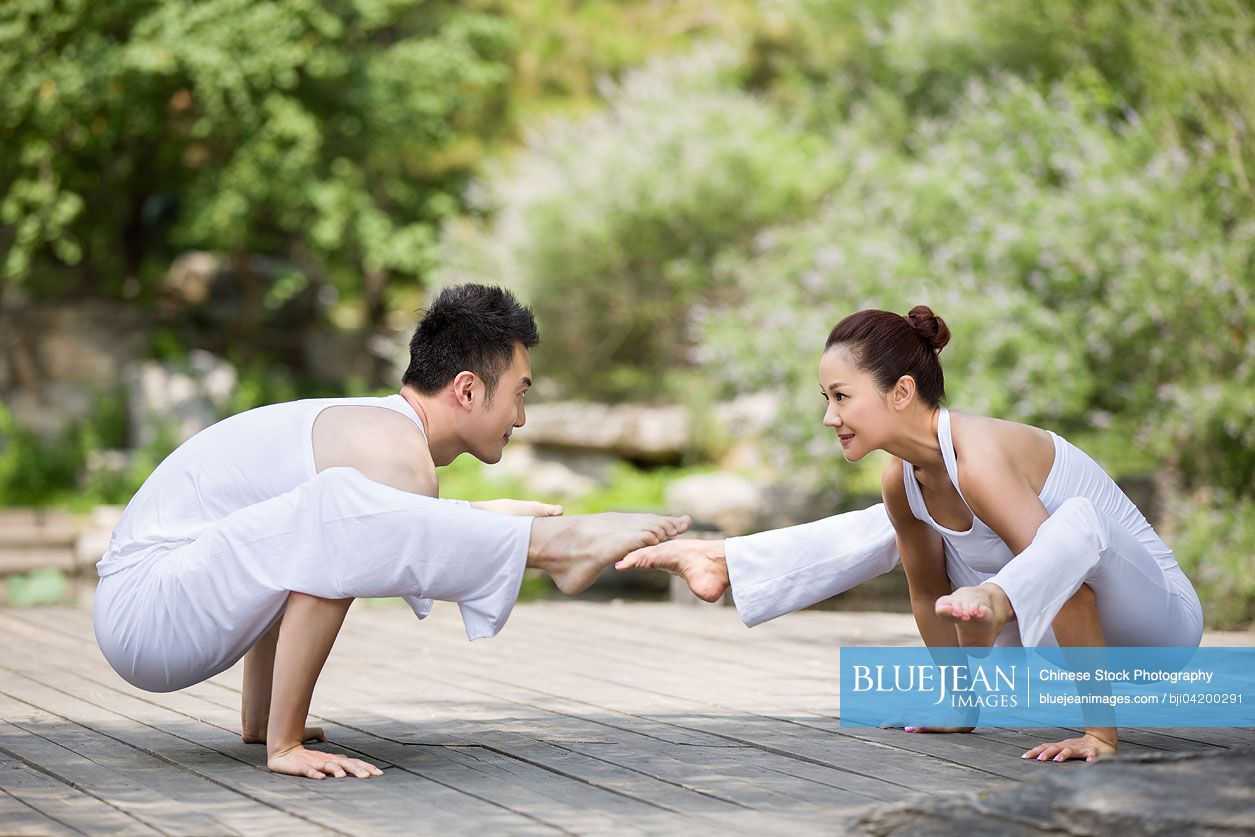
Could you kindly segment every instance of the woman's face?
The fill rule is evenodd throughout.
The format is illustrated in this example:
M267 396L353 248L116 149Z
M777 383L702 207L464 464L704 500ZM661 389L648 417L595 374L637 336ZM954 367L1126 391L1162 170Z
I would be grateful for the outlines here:
M873 450L879 449L888 432L893 415L886 394L879 392L871 376L857 368L846 349L839 345L824 351L819 366L820 384L827 406L823 422L824 426L833 428L841 445L845 459L850 462L857 462Z

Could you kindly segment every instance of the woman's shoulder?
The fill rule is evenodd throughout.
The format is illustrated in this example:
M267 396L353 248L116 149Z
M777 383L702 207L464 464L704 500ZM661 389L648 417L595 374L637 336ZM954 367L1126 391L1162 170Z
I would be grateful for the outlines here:
M901 458L890 455L886 461L882 471L881 480L882 498L888 513L895 526L899 526L915 519L907 495L903 468L908 467Z
M1027 424L969 413L951 413L951 431L961 481L965 482L990 469L1009 469L1018 472L1039 489L1051 469L1054 458L1054 443L1052 435L1046 430Z

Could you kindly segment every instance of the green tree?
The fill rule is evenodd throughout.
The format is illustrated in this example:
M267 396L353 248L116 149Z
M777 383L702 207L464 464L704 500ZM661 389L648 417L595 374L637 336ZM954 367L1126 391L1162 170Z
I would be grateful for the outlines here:
M431 266L437 223L461 209L464 181L491 141L509 131L507 96L516 44L513 27L490 4L385 0L258 2L254 0L118 0L13 0L0 6L0 284L43 295L71 292L114 295L146 289L176 251L193 246L231 254L245 286L248 309L256 317L264 289L248 269L250 253L281 257L362 297L368 322L383 319L389 281L416 282Z

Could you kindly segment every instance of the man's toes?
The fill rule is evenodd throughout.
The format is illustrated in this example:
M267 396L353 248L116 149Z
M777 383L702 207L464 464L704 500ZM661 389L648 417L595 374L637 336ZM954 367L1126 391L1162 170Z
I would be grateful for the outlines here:
M679 517L670 517L666 519L669 531L672 537L682 533L688 529L691 523L691 519L687 514Z

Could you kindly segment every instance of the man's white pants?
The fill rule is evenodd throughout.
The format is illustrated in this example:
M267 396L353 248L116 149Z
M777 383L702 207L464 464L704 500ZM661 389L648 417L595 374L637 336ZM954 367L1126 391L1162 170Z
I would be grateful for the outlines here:
M1203 628L1202 609L1193 587L1177 564L1162 566L1141 542L1082 497L1065 501L1040 528L1031 545L994 574L980 572L948 559L947 570L953 586L974 586L990 580L1007 593L1019 621L1008 624L997 644L1033 646L1056 644L1050 625L1059 611L1084 582L1094 590L1106 646L1198 646ZM882 503L864 509L797 526L727 540L726 557L734 602L745 625L752 626L832 597L894 568L899 560L893 528Z
M436 599L458 602L469 638L494 636L506 622L516 599L525 567L532 519L484 512L462 503L425 497L374 483L353 468L331 468L290 492L228 515L190 543L155 547L150 557L100 580L93 615L96 636L107 661L129 683L151 691L172 691L202 681L234 665L281 616L290 591L326 598L404 597L421 619Z

